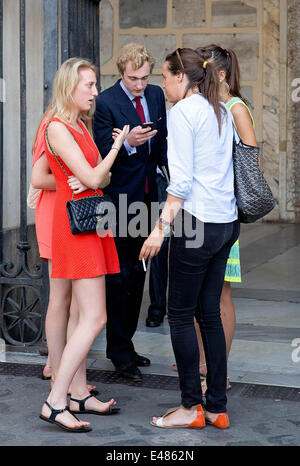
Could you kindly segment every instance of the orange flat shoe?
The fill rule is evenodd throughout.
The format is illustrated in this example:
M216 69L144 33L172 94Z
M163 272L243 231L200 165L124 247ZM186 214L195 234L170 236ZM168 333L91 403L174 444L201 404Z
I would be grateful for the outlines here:
M190 428L202 428L206 426L206 424L203 407L201 406L203 405L199 404L197 406L197 416L195 420L190 424L187 426Z
M197 404L197 417L192 423L188 424L169 426L164 425L164 418L169 414L170 414L178 409L180 407L173 408L168 410L162 417L158 417L156 421L150 421L151 425L162 428L172 429L173 428L198 428L198 429L202 428L206 426L203 408L201 404Z
M210 424L220 429L225 429L230 427L230 422L227 413L220 413L215 421L213 422L210 421L206 415L205 417L207 424Z

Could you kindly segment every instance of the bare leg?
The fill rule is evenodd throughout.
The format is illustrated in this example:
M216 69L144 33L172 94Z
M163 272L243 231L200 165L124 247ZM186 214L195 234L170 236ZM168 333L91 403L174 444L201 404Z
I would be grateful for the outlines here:
M51 376L53 380L58 369L60 361L66 342L66 337L70 303L71 299L71 282L67 280L50 278L50 292L48 308L46 318L46 332L48 349L51 361ZM49 261L49 275L51 278L52 261Z
M79 314L78 313L78 308L75 300L72 296L71 302L68 321L67 330L67 342L75 329L78 323ZM51 376L51 381L50 385L52 389L55 378L55 374L57 371L60 360L64 349L65 343L57 348L57 360L55 364L57 370L53 370ZM86 375L86 361L84 361L80 370ZM91 390L97 387L94 385L88 385L88 389ZM71 387L68 392L71 393ZM58 351L61 351L60 356ZM49 355L47 361L47 363L49 359ZM66 341L64 337L64 342Z
M47 378L51 377L51 363L50 359L49 348L48 349L48 355L46 363L43 369L43 375L46 379ZM52 260L50 259L48 259L48 269L49 277L51 277L52 264ZM48 309L46 314L47 316L48 311Z
M47 378L51 377L51 365L49 353L47 359L47 360L45 365L43 369L43 375L46 379Z
M50 293L49 304L46 319L46 331L49 354L51 355L52 373L53 380L55 380L58 373L62 355L65 347L66 341L67 327L71 297L71 281L63 279L50 279ZM57 416L57 421L60 422L68 427L73 428L90 425L76 420L69 412L65 411ZM50 409L44 403L42 410L42 415L48 418L50 417ZM67 395L63 406L59 406L58 409L63 409L67 404ZM53 407L57 410L57 406L53 405L48 397L48 400ZM52 385L56 385L54 381Z
M202 340L200 329L198 324L195 318L194 317L194 321L197 338L199 347L200 364L199 369L200 371L200 375L206 376L207 372L206 362L204 350Z
M79 311L77 303L75 297L75 292L72 293L72 298L70 310L70 314L67 332L67 340L68 342L77 327L79 320ZM73 385L75 379L77 378L77 384L79 379L80 383L84 384L85 383L86 385L86 358L81 364L73 379L70 390L71 393L72 391L72 383Z
M73 377L71 389L72 398L78 399L82 399L89 395L89 392L86 379L86 357ZM77 290L78 285L77 281L73 281L73 295L77 298L78 305L71 309L71 314L73 322L71 320L71 324L68 328L68 332L72 333L72 326L75 325L76 319L76 312L77 314L77 320L78 322L79 314L78 310L81 305L81 307L86 306L86 295L79 292L79 295ZM87 400L85 405L86 409L90 409L101 412L106 412L109 408L110 405L116 404L113 399L106 403L104 403L99 400L95 398ZM102 292L103 300L100 304L101 304L101 314L106 316L105 286L105 278L101 283L104 287ZM70 408L76 412L79 408L78 403L70 400ZM88 293L88 290L85 292Z
M69 340L77 325L78 325L79 313L77 304L73 294L72 292L72 298L70 308L70 312L68 325L67 332L67 341ZM74 375L75 378L77 374L79 375L81 381L84 377L86 384L86 359L85 359L80 366L75 376ZM94 385L87 385L89 391L96 388L96 386ZM69 391L71 394L72 390L71 386Z
M233 301L232 302L231 287L230 282L224 282L221 296L220 305L222 322L224 330L226 341L226 349L227 359L228 359L234 335L235 328L236 324L236 319Z
M61 409L65 407L67 403L67 393L71 382L80 365L85 359L94 340L106 324L105 282L105 276L88 279L73 280L73 291L79 310L79 321L64 349L58 371L51 391L48 398L48 402L56 409ZM70 413L65 411L57 416L58 421L70 427L77 427L80 425L89 425L89 423L84 423L76 420ZM81 384L74 381L72 390L72 396L76 398L87 393L86 383L81 382ZM50 411L48 407L44 404L42 410L44 416L49 417ZM115 404L114 399L108 403Z

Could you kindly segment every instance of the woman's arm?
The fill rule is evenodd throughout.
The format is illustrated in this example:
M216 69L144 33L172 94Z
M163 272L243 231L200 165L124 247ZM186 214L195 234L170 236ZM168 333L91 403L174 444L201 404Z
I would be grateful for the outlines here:
M80 148L73 137L64 124L57 122L51 122L48 127L48 139L51 147L60 157L80 182L91 189L96 189L104 183L111 168L118 154L118 150L112 148L102 162L94 168L90 166ZM127 124L121 133L117 138L113 145L113 147L119 149L122 145L128 133L129 127Z
M56 184L54 176L51 171L48 163L47 158L44 152L39 159L35 163L32 168L31 183L33 187L37 189L52 190L56 190Z
M248 109L241 103L237 103L232 107L231 112L233 116L235 124L241 138L245 144L257 147L257 143L252 120L249 113ZM259 167L261 166L260 155L258 158Z
M50 190L56 191L56 183L55 178L50 169L47 158L44 152L39 159L34 163L32 170L31 183L33 187L37 189ZM69 177L68 181L69 185L74 192L78 194L84 191L88 188L81 183L76 177Z
M248 145L257 146L257 144L254 130L252 120L249 113L248 109L241 103L237 103L232 107L231 112L233 116L235 124L240 135L244 143Z

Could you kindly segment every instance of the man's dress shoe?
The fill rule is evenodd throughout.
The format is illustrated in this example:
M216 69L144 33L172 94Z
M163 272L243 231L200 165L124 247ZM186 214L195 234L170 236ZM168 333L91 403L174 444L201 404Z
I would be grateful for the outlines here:
M163 322L164 316L156 315L152 316L150 316L146 318L146 326L149 327L158 327Z
M130 379L133 381L140 382L142 381L142 374L138 368L135 362L130 361L130 362L120 364L120 365L116 366L116 372L120 375L125 378Z
M149 359L143 356L136 353L134 361L137 366L146 367L150 366L151 362Z

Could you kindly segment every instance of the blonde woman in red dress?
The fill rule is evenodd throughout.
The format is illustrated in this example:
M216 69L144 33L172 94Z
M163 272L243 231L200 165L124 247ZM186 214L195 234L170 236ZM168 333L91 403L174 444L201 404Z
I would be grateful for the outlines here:
M52 240L52 279L55 286L50 300L51 306L46 319L46 335L51 358L54 353L57 340L57 332L67 334L67 317L72 294L78 306L79 319L75 329L65 345L51 391L42 408L41 419L73 432L86 432L90 430L90 423L79 420L74 413L113 414L118 412L115 400L103 402L91 395L87 389L85 373L79 369L95 339L106 324L105 280L106 273L119 273L119 263L114 241L111 235L100 238L95 231L72 236L65 203L72 198L73 182L71 188L68 182L70 176L75 176L88 190L78 195L78 198L94 194L94 190L102 194L98 187L109 180L109 172L128 133L129 127L125 126L115 141L111 150L102 161L89 131L94 105L94 99L97 94L95 68L88 61L73 57L61 65L54 80L52 101L46 113L49 119L46 131L46 157L56 182L56 194L53 219ZM59 325L52 317L51 313L62 315ZM67 404L67 394L72 381L70 405ZM65 171L61 167L54 154L56 154Z
M47 117L44 117L39 126L35 139L33 149L32 172L31 183L34 188L41 189L35 209L35 223L38 246L41 259L48 263L48 272L50 277L52 272L52 232L56 187L55 179L50 169L45 151L45 132L48 121ZM47 360L42 372L42 379L47 380L52 379L53 383L55 376L55 370L58 366L63 349L65 345L65 336L63 335L62 341L57 340L55 351L52 365L49 353ZM78 310L74 298L71 302L68 324L68 334L70 335L77 324L78 316ZM84 191L88 188L81 184L78 179L74 177L70 177L68 183L73 187L76 194ZM88 388L95 394L96 385L88 385ZM49 281L50 285L50 295L52 294L53 282L51 277ZM85 371L86 360L82 364ZM61 312L59 316L55 316L56 321L60 318Z

